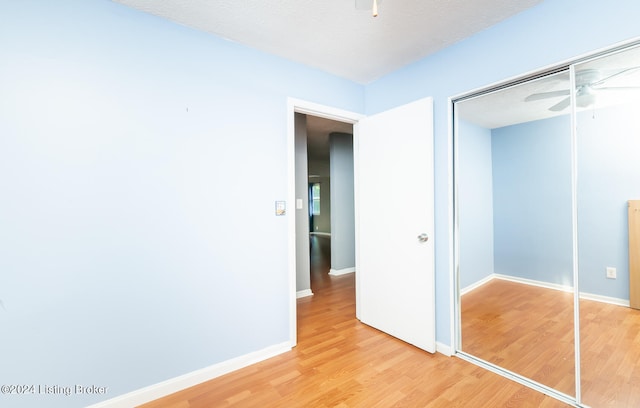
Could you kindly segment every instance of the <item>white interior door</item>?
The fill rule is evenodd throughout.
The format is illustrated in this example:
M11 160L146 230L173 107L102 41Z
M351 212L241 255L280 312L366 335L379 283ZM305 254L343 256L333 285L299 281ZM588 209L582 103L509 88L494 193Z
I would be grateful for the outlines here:
M356 125L356 144L355 149L357 216L356 258L358 317L362 322L427 351L435 353L435 306L434 257L433 116L432 98L427 98L362 119Z

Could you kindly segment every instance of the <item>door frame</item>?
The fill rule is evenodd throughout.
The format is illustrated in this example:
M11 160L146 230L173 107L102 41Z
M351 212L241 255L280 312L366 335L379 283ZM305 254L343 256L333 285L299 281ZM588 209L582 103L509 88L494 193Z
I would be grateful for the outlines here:
M287 200L289 208L288 227L288 269L289 291L289 342L291 347L295 347L297 343L297 318L296 275L296 213L295 204L296 200L295 179L295 113L310 115L347 123L355 125L365 115L290 97L287 100ZM357 181L358 177L357 170L357 149L354 148L354 183L356 243L356 271L358 264L358 206ZM359 279L356 273L356 310L359 310ZM354 126L354 147L357 146L358 134L357 126Z

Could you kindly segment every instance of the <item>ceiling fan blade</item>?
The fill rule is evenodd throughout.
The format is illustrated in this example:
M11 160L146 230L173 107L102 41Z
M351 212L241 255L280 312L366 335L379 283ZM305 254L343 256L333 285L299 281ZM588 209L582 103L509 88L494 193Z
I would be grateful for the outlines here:
M609 80L616 77L624 74L628 74L638 70L640 70L640 66L635 66L637 67L632 67L625 69L594 82L590 84L592 87L600 85Z
M544 99L562 96L567 96L571 93L570 92L569 90L561 90L557 91L553 91L540 93L535 93L530 95L526 97L524 101L527 102Z
M599 87L594 89L599 92L602 91L623 91L640 90L640 86L626 86L622 87Z
M556 112L561 111L568 107L570 104L571 99L572 98L568 97L558 103L549 108L550 111L552 111Z

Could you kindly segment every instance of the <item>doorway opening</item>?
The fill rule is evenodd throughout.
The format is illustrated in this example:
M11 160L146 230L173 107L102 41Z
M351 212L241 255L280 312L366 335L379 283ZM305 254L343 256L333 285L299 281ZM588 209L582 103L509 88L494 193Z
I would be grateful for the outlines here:
M433 178L433 98L424 98L367 117L314 104L290 100L289 112L289 202L296 202L296 209L289 219L290 245L289 265L291 290L290 325L291 346L296 345L296 286L307 273L296 262L309 260L308 256L300 256L299 251L309 251L308 237L309 231L307 199L308 177L295 169L306 157L306 149L296 149L296 135L305 134L307 115L358 125L353 127L353 182L355 189L353 208L355 231L355 266L356 316L360 321L429 352L435 352L435 312ZM333 241L342 234L333 222L331 234ZM382 190L389 199L380 200ZM332 244L332 259L336 248ZM305 137L298 145L306 143ZM335 207L331 219L335 218Z
M353 125L360 119L361 115L307 102L289 99L289 194L288 201L296 204L290 213L289 223L290 316L290 336L292 348L297 342L297 299L303 297L312 296L311 275L311 257L314 250L314 256L328 255L319 262L332 262L331 267L340 259L339 251L345 247L341 242L347 238L340 231L336 234L336 221L342 217L340 209L345 197L345 192L337 193L336 188L350 179L348 191L351 198L350 205L351 221L349 226L343 219L340 223L342 229L346 224L353 242L347 249L352 260L348 268L341 268L343 273L355 272L355 228L353 130ZM332 172L340 171L341 167L350 168L350 175L341 174L332 178L337 181L331 184ZM320 190L314 210L313 184ZM348 145L347 153L349 160L344 164L345 150L342 145Z
M353 124L316 116L297 113L295 117L296 181L296 298L313 296L320 287L331 283L329 275L335 276L355 272L355 225ZM305 223L305 214L309 219Z

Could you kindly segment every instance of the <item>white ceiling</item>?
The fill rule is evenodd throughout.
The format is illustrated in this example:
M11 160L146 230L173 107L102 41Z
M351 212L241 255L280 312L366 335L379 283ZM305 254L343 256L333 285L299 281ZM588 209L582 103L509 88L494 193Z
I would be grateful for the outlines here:
M356 9L356 0L113 0L119 3L207 32L244 44L250 47L289 59L364 84L374 81L384 75L466 38L538 3L543 0L379 0L379 17L373 18L370 11Z

